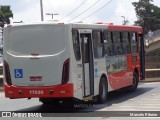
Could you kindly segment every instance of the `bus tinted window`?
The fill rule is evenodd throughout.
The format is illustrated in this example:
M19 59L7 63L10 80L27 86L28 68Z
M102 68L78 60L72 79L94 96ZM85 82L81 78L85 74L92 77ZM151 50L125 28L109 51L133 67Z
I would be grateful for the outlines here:
M89 63L89 45L90 37L86 34L82 34L84 35L80 35L81 51L82 57L82 61L85 63Z
M132 52L133 53L138 53L138 44L136 34L135 32L130 32L131 48Z
M127 32L122 32L121 34L123 46L123 53L126 54L130 54L131 52L130 42L129 37L129 33Z
M123 53L121 40L120 36L120 32L113 32L113 36L114 50L116 55L121 55Z
M78 31L77 30L73 30L72 34L73 46L74 51L76 60L80 60L81 59L80 50L79 38Z
M114 51L113 45L111 32L105 31L104 32L104 54L109 56L113 55Z
M93 42L94 56L96 58L102 58L103 56L103 44L102 37L102 33L103 32L99 31L95 30L97 31L93 31L92 36L93 34Z

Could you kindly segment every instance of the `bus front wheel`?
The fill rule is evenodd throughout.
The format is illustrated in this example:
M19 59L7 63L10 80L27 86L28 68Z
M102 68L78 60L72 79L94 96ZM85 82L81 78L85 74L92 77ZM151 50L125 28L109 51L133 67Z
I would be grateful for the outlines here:
M103 104L104 103L107 101L107 97L108 87L106 78L102 77L100 81L99 88L99 94L98 99L99 97L99 103Z

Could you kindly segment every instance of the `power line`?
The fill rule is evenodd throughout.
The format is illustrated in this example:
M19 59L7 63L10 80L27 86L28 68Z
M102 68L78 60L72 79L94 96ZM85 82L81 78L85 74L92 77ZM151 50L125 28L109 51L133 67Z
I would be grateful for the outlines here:
M81 20L81 21L91 16L105 7L113 1L114 0L111 0L108 2L103 6L97 10L85 17Z
M72 13L82 6L87 0L84 1L78 6L73 10L66 15L62 18L59 20L61 20L72 14Z
M82 12L78 15L68 21L69 22L75 19L90 9L97 4L100 0L97 0L94 4Z

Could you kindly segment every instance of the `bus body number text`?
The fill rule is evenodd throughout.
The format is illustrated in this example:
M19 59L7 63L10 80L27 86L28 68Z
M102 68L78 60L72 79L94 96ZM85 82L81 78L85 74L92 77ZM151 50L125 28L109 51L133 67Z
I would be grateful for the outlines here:
M44 91L42 90L30 90L29 93L32 94L44 94Z

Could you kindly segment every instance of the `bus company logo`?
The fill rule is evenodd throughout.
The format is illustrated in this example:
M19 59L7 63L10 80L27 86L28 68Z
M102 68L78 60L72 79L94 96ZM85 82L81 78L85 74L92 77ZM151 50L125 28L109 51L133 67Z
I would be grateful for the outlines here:
M23 113L15 112L2 112L2 115L0 117L6 117L4 118L13 117L42 117L41 113L25 113L21 112Z
M11 112L2 112L2 117L12 117Z

